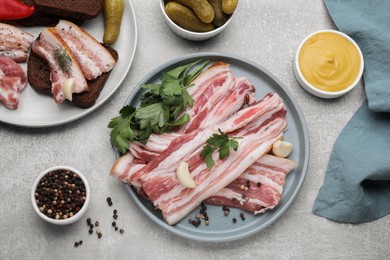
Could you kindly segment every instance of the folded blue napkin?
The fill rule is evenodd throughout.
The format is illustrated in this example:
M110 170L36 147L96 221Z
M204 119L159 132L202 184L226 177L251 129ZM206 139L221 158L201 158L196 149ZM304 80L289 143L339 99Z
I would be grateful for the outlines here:
M371 221L390 213L390 1L370 0L324 0L329 13L339 30L347 34L354 39L362 50L365 61L364 81L367 100L358 110L342 131L337 139L332 152L326 173L326 177L314 204L313 213L339 222L356 223Z

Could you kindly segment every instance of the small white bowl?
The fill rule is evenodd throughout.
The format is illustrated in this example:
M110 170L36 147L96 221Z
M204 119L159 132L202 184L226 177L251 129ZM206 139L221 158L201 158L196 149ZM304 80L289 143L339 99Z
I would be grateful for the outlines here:
M354 40L347 35L341 32L333 30L320 30L309 35L301 42L297 50L293 64L294 71L296 78L302 87L310 93L318 97L330 99L339 97L347 93L351 90L357 85L360 80L363 73L364 67L364 59L361 51L359 47ZM299 64L299 55L302 47L307 40L311 37L316 34L322 33L324 32L328 32L337 34L343 37L353 44L356 48L358 52L360 57L361 63L358 75L355 80L351 85L344 89L340 91L335 92L325 91L319 89L315 87L306 80L303 75L300 69Z
M33 207L36 213L44 220L50 223L58 225L67 225L75 222L81 218L86 212L89 205L90 199L90 188L86 178L77 170L71 167L67 166L54 166L44 171L38 175L33 184L31 195L31 199ZM36 202L35 192L40 181L45 175L52 171L61 170L61 169L70 171L77 174L81 179L85 185L86 193L86 199L81 209L73 216L66 219L56 219L50 218L40 211Z
M165 2L164 0L160 0L160 8L162 12L164 20L172 31L181 37L192 41L203 41L214 37L223 31L230 23L234 14L237 10L237 9L233 12L225 23L221 26L211 31L207 32L194 32L184 29L171 20L168 16L165 11Z

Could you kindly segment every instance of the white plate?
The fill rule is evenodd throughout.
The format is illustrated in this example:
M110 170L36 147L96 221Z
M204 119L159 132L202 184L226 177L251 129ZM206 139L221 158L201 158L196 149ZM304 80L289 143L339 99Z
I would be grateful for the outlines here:
M95 105L87 109L76 107L66 102L60 105L56 104L52 96L42 94L37 92L28 84L21 94L19 106L17 110L9 110L0 103L0 121L14 125L26 127L46 127L64 124L78 119L92 112L102 105L118 88L129 71L135 52L137 40L137 30L134 10L131 4L130 0L125 1L125 8L121 28L121 32L117 41L112 47L117 50L119 57L118 62L111 73ZM97 18L85 22L81 27L99 41L102 41L104 32L104 21L102 12ZM21 28L37 37L44 27L21 27ZM26 72L27 70L27 63L20 63Z

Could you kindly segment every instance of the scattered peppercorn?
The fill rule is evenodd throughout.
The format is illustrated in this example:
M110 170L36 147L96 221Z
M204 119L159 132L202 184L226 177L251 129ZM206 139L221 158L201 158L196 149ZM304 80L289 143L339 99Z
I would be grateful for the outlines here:
M115 208L113 212L115 214L117 214L117 210Z
M89 229L89 234L92 234L93 233L93 229Z
M87 219L86 221L89 226L91 223L91 218L87 218Z
M116 222L112 222L112 226L115 227L116 226Z
M94 227L95 226L91 223L92 224L89 224L90 229L93 229Z
M113 217L115 220L119 217L118 216L117 214L114 214Z
M74 245L76 247L80 246L79 245L79 242L75 242Z
M68 170L60 169L48 173L40 180L34 194L39 210L49 218L58 219L67 219L77 214L84 205L86 198L86 189L84 183L78 175ZM78 193L75 191L77 190L81 191Z
M125 233L124 232L123 228L122 230L121 228L119 232L121 233L119 234L121 234Z
M99 233L97 234L99 239L102 237L102 233Z
M110 197L106 197L108 198L106 199L109 206L112 206L113 205L112 200Z
M238 219L234 218L232 219L233 223L236 223L238 221L236 220Z
M98 225L99 227L99 222L97 220L95 223L96 228Z
M83 241L81 239L79 242L79 245L82 245Z
M257 187L259 187L263 184L261 182L257 182Z
M118 231L118 227L115 227L115 231Z

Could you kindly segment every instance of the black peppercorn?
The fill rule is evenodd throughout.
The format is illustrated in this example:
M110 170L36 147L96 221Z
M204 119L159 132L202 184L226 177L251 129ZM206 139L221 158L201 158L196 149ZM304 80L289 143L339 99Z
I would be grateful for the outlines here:
M93 234L93 229L89 229L89 234Z
M233 223L236 223L238 221L236 220L238 219L234 218L232 219Z
M117 210L115 209L114 208L113 214L117 214Z
M112 226L115 227L116 226L116 222L112 222Z
M115 231L118 231L118 227L115 227Z
M119 232L122 234L124 233L124 230L122 229L121 228Z
M79 242L75 242L74 245L76 247L80 246L79 245Z

